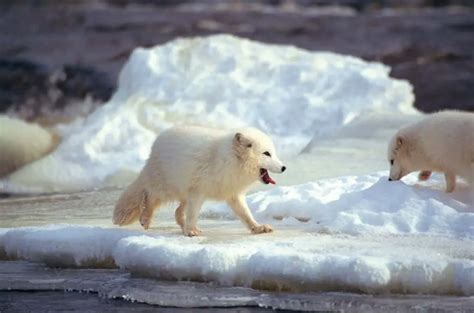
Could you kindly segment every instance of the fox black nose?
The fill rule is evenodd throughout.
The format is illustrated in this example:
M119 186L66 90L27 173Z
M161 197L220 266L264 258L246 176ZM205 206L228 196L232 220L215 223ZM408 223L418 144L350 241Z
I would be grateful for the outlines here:
M286 169L286 166L282 166L281 170L283 173Z
M392 180L389 176L388 181L392 181Z

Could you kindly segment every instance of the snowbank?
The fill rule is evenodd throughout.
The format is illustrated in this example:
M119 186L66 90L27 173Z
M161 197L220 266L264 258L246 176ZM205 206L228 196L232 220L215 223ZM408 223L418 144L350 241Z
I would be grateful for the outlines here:
M474 236L474 196L471 192L468 185L461 182L453 194L444 193L444 177L436 173L428 182L418 183L415 173L405 177L403 181L389 182L387 171L371 175L355 176L327 179L295 186L285 186L248 195L249 206L253 208L254 214L257 220L283 220L289 223L303 221L310 228L329 228L333 231L351 234L383 233L400 234L434 233L455 236ZM218 204L206 208L203 215L233 217L226 205Z
M4 257L39 261L54 265L71 266L116 266L138 274L162 279L206 281L225 286L247 286L260 289L303 291L354 291L370 293L416 293L474 295L474 210L469 189L463 183L454 194L444 194L442 179L438 176L423 185L414 185L414 175L401 182L388 182L385 173L364 176L336 178L290 187L282 187L249 196L249 205L259 220L272 223L276 231L272 234L255 236L249 234L238 221L228 221L230 209L213 203L205 209L201 220L204 236L196 238L187 238L181 235L176 226L173 232L160 227L160 218L156 222L156 231L136 231L113 228L68 225L6 229L0 230L0 251L4 251ZM219 232L212 230L212 225L222 227Z
M295 155L311 142L326 136L360 116L380 112L390 115L416 115L412 105L414 99L411 86L407 82L389 78L389 67L376 63L369 63L357 58L330 53L314 53L293 47L264 44L228 35L218 35L203 38L179 39L148 49L136 48L120 74L118 89L111 100L84 120L60 129L65 137L62 144L49 156L14 173L8 181L0 182L0 188L7 191L27 191L31 192L70 191L128 182L143 166L154 138L162 130L176 124L195 124L231 128L249 125L259 127L273 137L282 155Z
M371 293L387 291L396 292L453 293L471 295L474 291L474 261L466 259L460 260L439 257L432 251L422 256L412 252L401 254L399 249L391 253L384 249L383 254L379 252L371 253L364 249L362 254L354 251L346 256L345 251L323 252L318 245L332 245L320 241L317 235L301 235L288 240L280 239L275 242L264 240L246 240L236 243L214 245L194 243L184 245L180 242L170 243L168 239L152 238L145 236L127 238L120 241L114 255L118 265L131 271L149 275L155 277L177 280L190 279L217 282L223 285L242 285L261 289L303 291L308 290L353 290Z

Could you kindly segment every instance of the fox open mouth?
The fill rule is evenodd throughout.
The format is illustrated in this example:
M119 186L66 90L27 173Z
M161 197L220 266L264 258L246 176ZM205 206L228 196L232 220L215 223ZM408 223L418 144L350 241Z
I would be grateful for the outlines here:
M276 183L270 176L267 170L263 168L261 168L260 171L260 177L261 181L265 184L276 184Z

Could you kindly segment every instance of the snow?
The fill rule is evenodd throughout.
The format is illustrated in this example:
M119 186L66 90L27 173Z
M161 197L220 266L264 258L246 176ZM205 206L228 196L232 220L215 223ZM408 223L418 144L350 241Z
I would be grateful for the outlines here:
M368 115L382 113L388 116L405 116L405 120L419 115L412 106L414 99L410 83L388 77L390 68L381 64L327 52L311 52L293 47L260 43L228 35L179 39L148 49L136 48L120 73L117 91L110 101L83 120L58 128L64 138L58 149L48 156L19 170L6 180L0 181L0 188L9 192L35 192L74 191L110 185L126 184L138 173L148 156L152 142L159 132L173 125L192 124L229 128L235 128L245 125L255 126L270 134L276 143L281 156L295 156L305 148L309 150L321 139L326 138L352 122Z
M433 252L420 256L407 253L401 256L400 251L377 253L362 253L354 252L350 255L345 255L338 251L334 253L321 251L320 245L325 243L318 242L318 238L312 235L302 235L290 240L281 239L276 242L249 240L242 242L217 245L188 244L184 245L145 236L127 238L120 241L115 254L115 258L118 265L133 272L145 273L153 277L173 279L177 280L190 279L217 282L223 285L239 284L256 288L277 290L288 289L293 291L320 290L358 290L369 293L386 291L399 292L454 292L460 294L472 295L474 284L470 279L474 273L474 262L470 260L449 260L443 257L437 257ZM455 268L451 273L449 268Z
M386 233L402 234L407 233L414 234L427 232L450 235L474 236L474 195L467 184L461 183L453 194L445 194L444 178L437 174L429 182L422 184L418 183L416 174L409 175L402 181L388 182L388 172L382 172L376 174L328 179L295 186L282 186L267 191L255 193L248 196L248 203L254 209L256 220L269 220L273 219L295 221L305 221L310 228L322 226L329 227L334 231L351 234ZM215 216L230 216L231 212L222 203L204 210L204 215Z
M220 286L241 286L269 290L312 291L354 291L368 293L412 293L474 295L474 211L469 187L461 181L455 194L444 194L442 177L436 176L428 182L415 183L415 174L400 182L388 182L386 172L369 175L334 178L293 186L281 187L253 194L248 197L250 207L259 221L273 224L275 232L267 235L252 235L229 213L230 209L218 203L210 203L205 207L200 219L203 236L194 238L183 237L176 225L172 230L162 226L162 217L156 219L152 231L112 228L103 226L60 225L0 229L0 249L5 251L5 258L14 259L18 258L58 266L118 267L143 276L176 281L189 280L211 282Z
M22 236L18 233L26 230L16 229L8 231L3 239L7 256L45 263L54 266L110 266L114 264L135 274L169 280L190 280L212 282L222 286L246 286L260 289L302 291L359 291L369 293L379 293L388 292L474 295L474 262L471 254L464 257L452 257L436 247L440 241L450 246L454 243L443 238L418 238L418 245L414 244L413 238L403 238L391 244L391 237L381 237L380 243L364 236L351 239L317 235L309 233L283 237L271 235L256 239L249 235L223 243L205 243L205 237L193 239L149 233L143 235L127 233L116 229L95 229L85 226L71 226L55 231L44 227L28 230L30 236ZM474 241L458 242L460 251L467 251ZM61 241L60 236L75 238L72 242ZM436 243L434 248L422 246L431 241Z

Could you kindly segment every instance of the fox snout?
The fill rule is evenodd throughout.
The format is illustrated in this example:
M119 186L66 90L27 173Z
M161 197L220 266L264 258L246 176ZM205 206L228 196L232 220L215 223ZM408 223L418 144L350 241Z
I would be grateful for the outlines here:
M272 166L269 166L268 169L269 170L272 172L277 173L283 173L286 169L287 167L285 165L281 165L281 162L280 164Z

